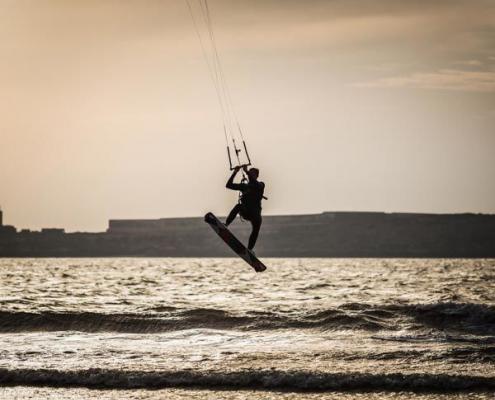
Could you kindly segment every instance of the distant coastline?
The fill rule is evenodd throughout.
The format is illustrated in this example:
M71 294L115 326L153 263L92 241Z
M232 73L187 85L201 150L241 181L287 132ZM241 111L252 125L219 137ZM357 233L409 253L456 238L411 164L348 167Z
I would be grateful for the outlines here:
M495 215L477 214L429 214L362 212L325 212L320 214L304 215L266 216L256 253L262 257L313 257L456 258L495 258ZM0 226L0 257L228 257L234 255L218 238L203 221L202 217L192 218L168 218L152 220L110 220L107 231L99 233L66 233L61 229L48 229L38 232L24 230L19 232L13 227ZM232 227L233 232L242 240L246 240L249 233L248 223L236 222Z

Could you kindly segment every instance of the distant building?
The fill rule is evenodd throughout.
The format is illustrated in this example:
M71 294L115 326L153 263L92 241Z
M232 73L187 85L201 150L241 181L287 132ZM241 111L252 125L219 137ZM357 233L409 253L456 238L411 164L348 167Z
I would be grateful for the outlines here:
M0 228L0 235L3 234L14 234L18 232L14 226L5 225L1 225Z
M195 217L197 218L166 218L150 220L151 219L135 220L110 220L108 230L107 228L107 233L118 234L155 234L172 233L182 229L191 230L205 227L205 224L202 218Z
M3 213L1 209L0 210L0 234L14 234L18 232L14 226L7 225L3 225Z
M41 233L44 234L54 234L58 235L63 234L65 233L65 229L53 228L42 228Z

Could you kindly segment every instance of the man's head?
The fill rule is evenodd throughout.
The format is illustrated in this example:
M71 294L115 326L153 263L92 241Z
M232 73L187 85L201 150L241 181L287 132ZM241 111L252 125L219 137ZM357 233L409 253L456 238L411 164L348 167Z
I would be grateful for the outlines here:
M248 177L250 181L255 181L258 179L259 175L259 170L256 168L250 168L247 172Z

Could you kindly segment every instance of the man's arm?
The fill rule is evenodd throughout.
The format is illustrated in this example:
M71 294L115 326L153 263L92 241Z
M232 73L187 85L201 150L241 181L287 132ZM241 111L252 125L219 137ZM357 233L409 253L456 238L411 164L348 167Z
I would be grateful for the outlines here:
M228 189L235 190L242 190L243 186L243 184L237 184L233 182L236 176L240 169L240 167L235 167L233 172L226 184L226 188Z

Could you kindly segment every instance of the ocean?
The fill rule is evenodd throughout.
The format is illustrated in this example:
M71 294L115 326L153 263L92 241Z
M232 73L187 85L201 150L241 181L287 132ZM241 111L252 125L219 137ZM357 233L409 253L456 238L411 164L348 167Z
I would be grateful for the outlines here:
M263 259L269 270L258 274L239 259L145 258L87 259L0 259L0 399L203 399L405 399L493 399L495 391L495 260L411 259Z

